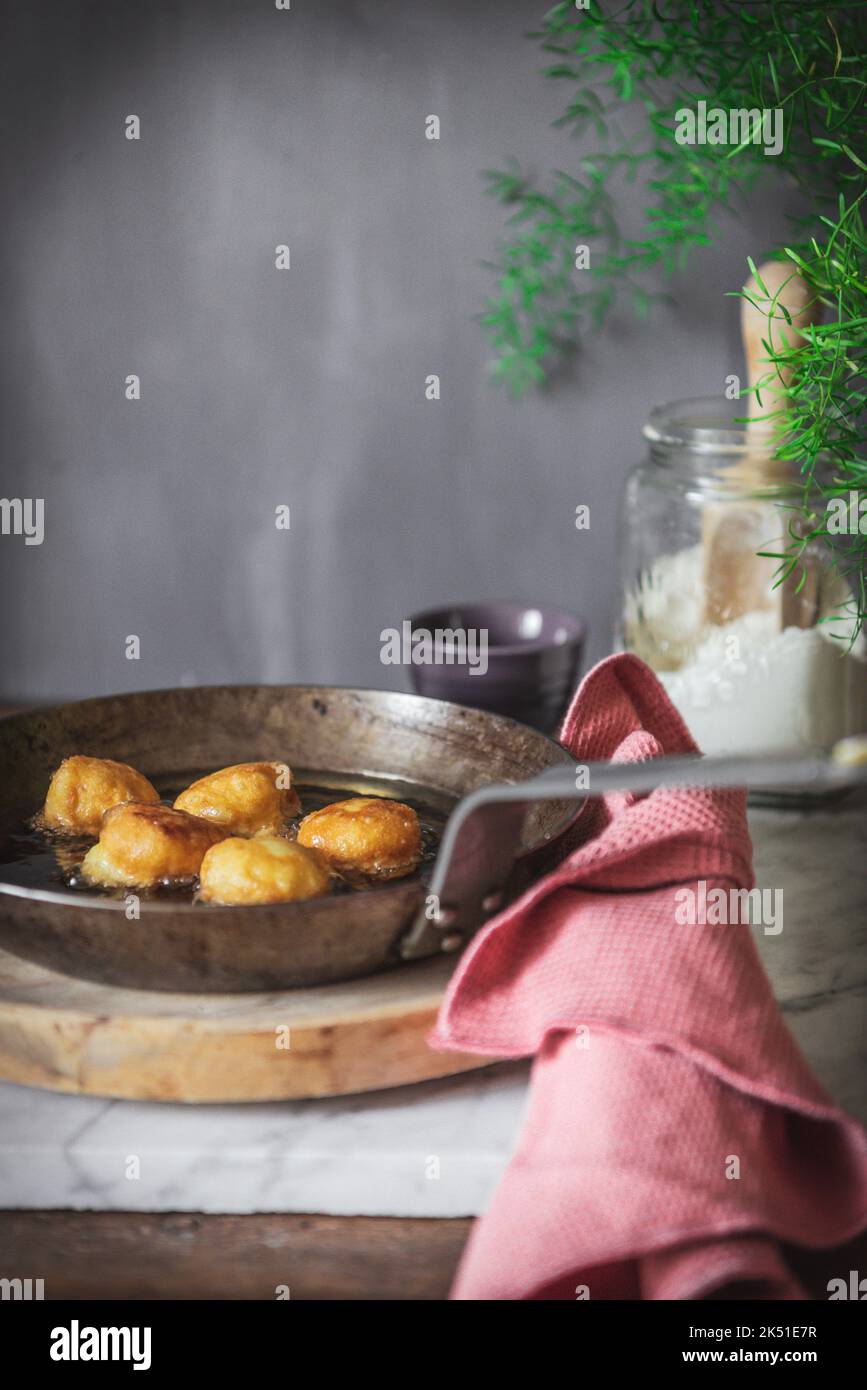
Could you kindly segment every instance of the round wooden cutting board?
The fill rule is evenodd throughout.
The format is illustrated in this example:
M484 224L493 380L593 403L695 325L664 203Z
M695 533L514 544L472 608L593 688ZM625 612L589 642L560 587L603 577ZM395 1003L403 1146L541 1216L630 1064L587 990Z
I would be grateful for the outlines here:
M185 1102L226 1102L308 1098L368 1091L454 1074L489 1064L494 1058L431 1051L425 1043L455 961L440 957L343 984L265 994L203 995L132 991L67 977L0 951L0 1079L65 1092L122 1098Z

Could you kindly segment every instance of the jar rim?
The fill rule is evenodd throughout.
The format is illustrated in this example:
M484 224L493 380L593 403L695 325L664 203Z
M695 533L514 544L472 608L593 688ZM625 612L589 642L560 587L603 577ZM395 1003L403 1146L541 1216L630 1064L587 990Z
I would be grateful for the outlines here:
M702 454L746 454L755 452L757 443L774 443L775 430L758 422L746 423L747 400L743 399L729 400L723 396L687 398L662 404L652 409L642 430L643 436L652 444Z

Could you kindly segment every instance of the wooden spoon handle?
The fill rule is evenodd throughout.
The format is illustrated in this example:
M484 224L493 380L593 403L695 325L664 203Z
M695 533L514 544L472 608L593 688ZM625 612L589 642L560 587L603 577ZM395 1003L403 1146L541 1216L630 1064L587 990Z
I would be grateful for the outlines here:
M776 353L799 347L822 312L817 296L791 262L768 261L746 282L741 307L741 325L749 388L747 415L748 448L740 459L726 471L729 480L740 482L745 491L784 481L791 475L791 464L775 457L777 431L789 414L788 392L796 375L791 363L776 364L769 359L769 347ZM798 575L785 582L782 595L772 589L778 561L755 553L772 538L779 519L773 504L744 500L709 508L703 519L706 620L714 624L725 624L755 609L780 605L781 626L812 626L818 603L818 574L796 594Z
M796 348L807 338L810 326L818 323L822 314L818 296L790 261L769 261L758 268L758 277L751 276L744 287L745 298L741 300L741 324L749 387L748 414L751 426L756 431L774 427L776 417L788 411L787 391L791 388L795 373L791 364L769 361L768 345L777 353ZM759 387L761 403L756 398L755 387Z

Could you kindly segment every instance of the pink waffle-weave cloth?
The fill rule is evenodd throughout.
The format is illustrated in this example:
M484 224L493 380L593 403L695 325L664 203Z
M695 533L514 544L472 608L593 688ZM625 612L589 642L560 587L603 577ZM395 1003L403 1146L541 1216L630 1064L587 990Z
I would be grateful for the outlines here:
M458 1299L606 1298L683 1299L735 1296L766 1298L828 1297L827 1280L848 1277L852 1260L867 1256L867 1137L858 1123L836 1107L813 1075L780 1012L754 942L756 926L740 920L724 925L689 925L683 889L707 896L755 886L744 792L729 790L660 790L644 795L618 794L588 801L570 851L559 865L478 933L458 964L430 1039L431 1046L505 1058L534 1056L528 1112L517 1147L485 1215L475 1224L451 1294ZM633 761L698 750L654 673L633 655L618 655L601 662L582 682L559 735L577 761Z

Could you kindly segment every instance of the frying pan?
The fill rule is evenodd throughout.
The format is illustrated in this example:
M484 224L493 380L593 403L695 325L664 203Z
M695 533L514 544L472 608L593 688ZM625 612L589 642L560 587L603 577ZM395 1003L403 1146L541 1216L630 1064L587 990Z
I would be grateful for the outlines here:
M440 855L429 886L417 876L368 890L295 903L233 907L142 897L139 920L127 920L124 901L55 887L30 887L0 872L0 945L17 955L71 975L127 987L173 991L238 992L290 988L350 979L414 958L456 949L500 903L511 871L542 847L558 840L579 813L580 800L567 794L527 805L519 801L472 809L449 840L448 863ZM540 733L504 717L442 701L402 693L291 685L190 688L117 695L16 715L0 722L0 836L6 844L41 806L51 774L63 757L80 752L127 762L158 782L187 768L200 772L245 761L274 760L352 780L383 776L414 784L421 794L449 807L491 783L519 783L558 766L568 775L574 761L562 747ZM433 918L428 896L433 887L449 907Z

